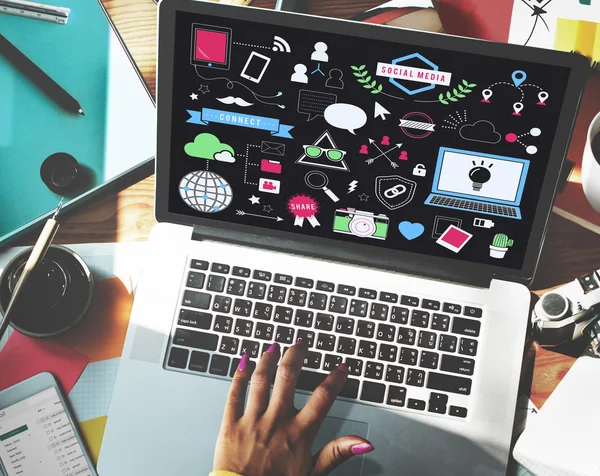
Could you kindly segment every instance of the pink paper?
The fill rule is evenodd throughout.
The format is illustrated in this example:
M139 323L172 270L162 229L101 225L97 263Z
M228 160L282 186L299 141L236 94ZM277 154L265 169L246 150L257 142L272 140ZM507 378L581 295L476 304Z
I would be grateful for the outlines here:
M70 391L87 365L89 359L77 352L61 344L48 340L36 339L25 336L14 330L0 354L0 391L42 372L50 372L57 380L65 394Z

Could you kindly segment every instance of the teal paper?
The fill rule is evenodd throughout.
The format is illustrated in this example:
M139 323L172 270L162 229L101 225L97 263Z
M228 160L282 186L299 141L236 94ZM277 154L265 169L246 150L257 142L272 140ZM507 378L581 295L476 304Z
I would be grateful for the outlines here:
M0 14L0 32L80 103L85 113L84 117L65 111L20 73L0 53L0 242L25 225L55 208L60 198L46 187L40 176L40 166L47 157L57 152L69 153L92 171L93 179L87 188L91 189L102 183L104 172L107 106L107 76L109 65L110 26L99 4L94 0L61 0L60 6L71 8L71 14L66 25L15 16Z

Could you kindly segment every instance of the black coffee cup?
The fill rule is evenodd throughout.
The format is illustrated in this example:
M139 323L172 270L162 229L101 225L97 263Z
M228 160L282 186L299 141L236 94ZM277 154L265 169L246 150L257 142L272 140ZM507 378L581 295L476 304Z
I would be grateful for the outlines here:
M57 336L70 330L80 322L90 305L93 295L94 281L89 268L77 254L65 247L57 245L51 245L42 261L37 265L20 296L16 307L11 310L11 324L13 328L26 335L38 338ZM28 248L11 260L0 276L0 312L4 313L10 301L13 292L32 249Z

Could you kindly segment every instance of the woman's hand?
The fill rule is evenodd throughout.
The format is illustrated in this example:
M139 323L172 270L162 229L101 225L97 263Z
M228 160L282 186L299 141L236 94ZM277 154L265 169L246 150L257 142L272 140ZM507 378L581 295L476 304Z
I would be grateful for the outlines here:
M327 474L352 456L372 451L374 447L366 440L357 436L345 436L328 443L314 457L310 449L322 423L343 386L348 374L346 365L342 364L333 371L314 392L302 410L298 411L294 406L294 394L298 377L307 351L307 345L299 340L294 346L289 347L277 369L280 352L279 344L275 343L264 353L252 375L247 404L244 408L250 373L248 355L243 356L231 386L215 451L214 469L231 471L246 476L319 476ZM276 368L277 372L272 394L270 388Z

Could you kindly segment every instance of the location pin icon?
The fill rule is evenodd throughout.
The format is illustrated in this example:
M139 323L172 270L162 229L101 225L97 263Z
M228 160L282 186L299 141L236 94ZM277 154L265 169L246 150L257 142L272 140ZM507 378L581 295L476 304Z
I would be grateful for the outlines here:
M515 102L513 106L514 112L512 115L518 116L522 115L520 113L523 108L524 107L522 103L518 102L516 104Z
M512 73L512 79L514 84L517 88L526 80L527 76L527 75L524 71L520 70L517 70Z
M482 92L483 99L481 102L489 103L490 102L489 99L492 95L493 94L492 90L488 89L484 89Z
M538 94L539 102L536 104L541 105L545 105L545 101L548 99L549 95L547 92L543 91Z

